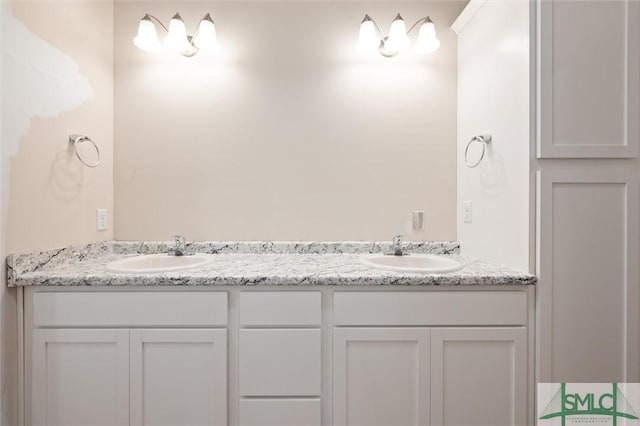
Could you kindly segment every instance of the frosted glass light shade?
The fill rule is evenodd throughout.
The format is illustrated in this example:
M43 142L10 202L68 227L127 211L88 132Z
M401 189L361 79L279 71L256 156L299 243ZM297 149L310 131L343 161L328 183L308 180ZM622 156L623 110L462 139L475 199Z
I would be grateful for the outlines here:
M377 51L380 41L377 34L375 25L372 19L367 15L365 17L361 23L358 42L357 45L357 50L362 53Z
M215 52L218 48L216 32L214 23L209 14L206 14L202 19L199 24L198 28L197 33L193 40L194 45L199 49L204 52Z
M146 52L157 52L160 48L160 42L159 42L155 26L147 14L146 16L142 18L139 24L137 35L133 41L135 46Z
M176 13L170 22L167 36L165 37L164 42L169 50L180 53L181 52L190 50L191 46L187 38L186 28L184 22L178 12Z
M421 25L419 32L418 38L414 48L415 52L421 54L429 54L433 52L439 48L440 42L436 36L435 26L431 20L427 20L426 22Z
M386 49L391 52L399 52L405 49L409 46L410 42L406 30L406 26L405 22L402 17L398 14L392 23L390 28L389 35L385 43Z

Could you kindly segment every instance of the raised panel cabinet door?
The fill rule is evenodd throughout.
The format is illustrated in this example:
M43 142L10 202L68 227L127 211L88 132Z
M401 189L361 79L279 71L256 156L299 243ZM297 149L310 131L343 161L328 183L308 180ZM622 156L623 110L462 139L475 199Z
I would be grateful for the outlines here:
M527 331L522 326L512 328L435 328L431 330L431 426L521 426L527 424Z
M242 329L239 334L239 391L241 396L319 396L321 392L321 367L322 339L320 329Z
M131 425L142 426L177 425L184 426L227 425L227 329L133 329L131 333L130 341L131 347Z
M93 329L34 329L33 333L32 394L32 425L89 426L123 426L129 424L129 330Z
M609 166L587 167L570 170L538 170L537 231L537 328L537 381L542 382L633 382L640 380L640 319L638 305L640 299L639 260L639 191L637 170Z
M537 4L538 10L538 158L629 158L638 156L640 101L640 3L636 0L598 1L539 0ZM596 51L598 60L592 59Z
M382 426L429 425L429 389L428 385L429 363L429 328L380 328L334 328L333 364L333 395L334 425L339 426L345 425Z

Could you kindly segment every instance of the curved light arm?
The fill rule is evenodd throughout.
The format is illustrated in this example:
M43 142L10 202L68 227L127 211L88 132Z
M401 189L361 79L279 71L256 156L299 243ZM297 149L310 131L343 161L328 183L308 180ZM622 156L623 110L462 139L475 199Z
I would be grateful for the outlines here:
M417 26L422 23L426 23L433 22L429 16L423 18L421 18L414 23L409 29L407 32L408 35L416 26Z
M375 27L380 36L384 36L378 25L375 20L371 19L374 24Z
M168 33L168 29L167 28L159 19L152 15L147 13L146 15L145 13L145 17L151 18L154 20Z
M381 38L384 37L384 34L383 34L375 20L369 15L367 14L365 14L365 19L364 17L363 21L368 19L369 20L372 22L373 22L374 26L376 29L378 33Z
M211 18L210 13L205 13L207 14L203 16L198 23L192 37L195 38L197 35L199 31L201 23L205 20L208 20L214 23L213 19Z

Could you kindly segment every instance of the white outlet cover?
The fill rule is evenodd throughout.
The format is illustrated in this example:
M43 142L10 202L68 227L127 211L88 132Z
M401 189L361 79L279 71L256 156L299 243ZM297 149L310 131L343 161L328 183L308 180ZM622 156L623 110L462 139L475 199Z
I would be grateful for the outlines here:
M106 209L97 209L96 214L96 228L98 231L102 231L107 230L108 222L108 210Z
M464 223L472 223L472 202L470 201L465 201L463 204L463 219Z
M412 214L412 221L413 231L420 231L424 230L424 211L413 211Z

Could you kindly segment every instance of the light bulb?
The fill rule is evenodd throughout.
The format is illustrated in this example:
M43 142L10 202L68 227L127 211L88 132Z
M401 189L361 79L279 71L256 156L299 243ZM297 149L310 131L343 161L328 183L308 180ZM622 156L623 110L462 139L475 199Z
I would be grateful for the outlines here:
M404 21L400 14L398 14L392 23L390 28L389 35L385 43L385 48L390 52L399 52L407 48L410 44L409 39L406 32L406 26Z
M418 38L414 48L415 52L421 54L429 54L433 52L439 48L440 42L437 38L435 29L435 25L433 23L430 18L426 18L425 22L421 26L419 32Z
M218 47L215 26L213 21L208 12L202 19L199 24L197 32L193 40L194 45L199 49L204 52L215 52Z
M145 15L140 21L137 34L133 41L135 46L144 51L149 52L155 52L160 49L160 45L155 26L148 15Z
M357 45L357 50L363 53L375 51L378 49L380 42L378 38L375 25L372 19L366 14L361 23L358 42Z
M179 14L177 12L171 20L169 25L168 34L164 40L165 45L172 51L179 53L181 52L191 50L191 45L187 39L186 28L184 22Z

